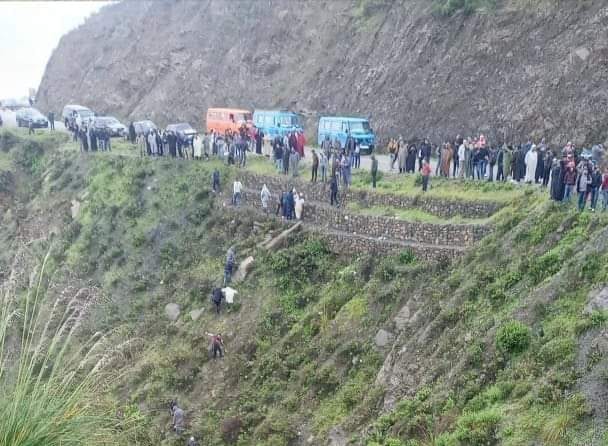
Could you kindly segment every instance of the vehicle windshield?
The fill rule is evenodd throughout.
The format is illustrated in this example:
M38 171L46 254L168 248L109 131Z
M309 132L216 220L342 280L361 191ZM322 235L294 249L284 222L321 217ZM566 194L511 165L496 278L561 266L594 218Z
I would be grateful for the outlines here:
M32 109L24 109L22 112L23 116L26 117L39 118L44 117L38 110Z
M371 128L368 122L366 121L359 121L357 122L350 122L350 131L354 133L369 133L371 132Z
M79 110L77 111L80 116L84 118L90 117L94 115L90 110Z
M289 127L300 126L299 120L300 119L296 116L284 115L286 116L280 116L279 122L281 126L285 126Z
M251 121L252 119L252 114L250 113L235 113L234 116L235 121L239 122L244 121Z

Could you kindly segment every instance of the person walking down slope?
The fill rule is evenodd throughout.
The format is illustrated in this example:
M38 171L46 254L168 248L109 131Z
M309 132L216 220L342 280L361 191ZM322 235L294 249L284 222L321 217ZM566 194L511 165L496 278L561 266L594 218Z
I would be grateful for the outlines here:
M170 411L172 418L172 429L176 434L181 435L184 431L184 411L179 407L175 401L170 402Z
M238 179L234 181L233 186L233 202L232 204L237 207L239 206L241 201L242 191L243 185Z
M234 247L230 247L228 251L227 251L225 267L224 272L224 287L230 283L236 260L236 253Z
M422 177L422 192L426 192L428 188L429 180L431 172L431 167L429 162L425 160L424 159L423 164L421 171Z
M188 441L186 446L199 446L199 444L196 440L194 436L190 437Z
M218 333L217 335L210 333L205 333L211 338L210 347L210 351L213 355L213 358L216 359L219 353L220 358L224 358L225 349L224 342L221 333Z
M212 291L212 301L215 306L217 316L218 315L220 314L221 304L223 297L224 297L221 288L217 287L215 287Z
M260 193L260 200L261 198L262 207L265 213L268 214L268 205L271 199L271 194L269 190L266 185L267 184L264 184Z

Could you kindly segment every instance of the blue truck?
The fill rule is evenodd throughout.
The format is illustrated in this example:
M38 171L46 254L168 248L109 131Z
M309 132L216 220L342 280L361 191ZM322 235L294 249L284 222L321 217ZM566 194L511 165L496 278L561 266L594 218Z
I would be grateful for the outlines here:
M282 110L255 110L253 114L253 122L255 126L263 131L266 138L272 139L278 136L283 136L289 132L300 131L303 129L299 115L293 112Z
M333 143L336 139L340 142L341 147L344 147L349 132L356 141L362 154L366 153L369 154L373 151L375 144L375 135L367 119L354 117L328 117L320 117L318 128L318 137L317 142L320 145L327 135Z

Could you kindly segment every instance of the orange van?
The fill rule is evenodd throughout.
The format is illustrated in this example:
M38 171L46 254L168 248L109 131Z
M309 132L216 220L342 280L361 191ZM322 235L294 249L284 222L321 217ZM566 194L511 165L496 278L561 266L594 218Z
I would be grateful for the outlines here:
M207 112L206 121L206 128L208 132L215 131L222 133L229 129L236 132L245 124L248 128L252 128L252 111L242 109L220 108L209 108Z

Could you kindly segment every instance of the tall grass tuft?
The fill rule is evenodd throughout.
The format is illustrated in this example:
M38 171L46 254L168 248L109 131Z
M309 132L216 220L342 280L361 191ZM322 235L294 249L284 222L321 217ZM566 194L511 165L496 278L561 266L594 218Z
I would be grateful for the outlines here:
M104 366L110 360L103 350L104 336L98 332L83 345L77 345L75 334L82 322L92 298L91 290L66 287L52 303L47 300L49 278L45 274L48 253L36 271L24 279L23 257L16 261L8 277L0 286L0 446L29 446L112 445L125 444L124 437L131 429L130 421L116 416L115 410L105 397L107 383L113 378Z

